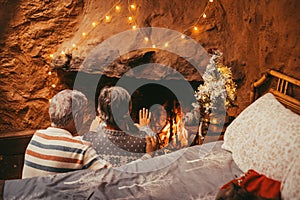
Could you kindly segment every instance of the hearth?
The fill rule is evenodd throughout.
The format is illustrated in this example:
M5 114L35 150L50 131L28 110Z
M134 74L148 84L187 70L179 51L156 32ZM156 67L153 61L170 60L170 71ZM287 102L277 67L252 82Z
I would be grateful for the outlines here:
M151 112L151 129L160 136L161 148L170 145L175 148L179 148L187 145L192 141L187 141L192 133L188 134L184 125L183 120L184 115L192 109L192 105L196 100L194 96L194 92L201 82L181 80L160 80L140 79L133 77L122 77L122 82L117 78L108 77L103 75L92 74L81 72L67 72L62 71L58 73L62 82L69 88L80 90L88 97L90 104L89 110L85 120L85 127L82 132L87 131L91 122L95 118L96 112L96 108L98 104L98 97L102 88L108 86L118 85L123 87L128 90L131 95L132 101L132 108L130 114L134 123L138 123L139 110L143 108L148 108ZM75 79L77 83L73 84ZM181 94L175 94L176 92Z

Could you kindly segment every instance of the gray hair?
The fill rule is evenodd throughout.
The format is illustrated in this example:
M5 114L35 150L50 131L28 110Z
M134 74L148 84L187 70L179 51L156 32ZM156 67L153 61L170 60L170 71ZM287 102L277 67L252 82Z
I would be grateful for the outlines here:
M82 93L76 90L72 90L66 89L56 94L52 99L50 103L49 112L51 123L51 125L59 127L64 127L72 120L74 116L80 112L87 104L87 100L86 96Z
M114 128L133 133L137 132L138 130L137 128L132 121L130 115L131 97L127 90L121 87L117 86L113 86L108 88L106 87L101 90L98 100L98 105L100 117L102 121Z

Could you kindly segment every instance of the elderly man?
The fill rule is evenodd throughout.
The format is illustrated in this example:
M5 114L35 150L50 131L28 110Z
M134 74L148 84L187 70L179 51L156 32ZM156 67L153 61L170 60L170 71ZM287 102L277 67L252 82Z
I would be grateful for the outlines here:
M85 95L78 91L74 90L63 90L54 96L51 101L49 109L49 113L51 122L51 126L44 130L39 130L35 132L26 150L22 178L27 178L37 176L60 173L83 169L98 169L107 167L109 164L99 158L95 151L88 142L82 141L80 137L77 136L77 131L81 126L83 121L82 116L83 115L82 108L86 106L87 102Z

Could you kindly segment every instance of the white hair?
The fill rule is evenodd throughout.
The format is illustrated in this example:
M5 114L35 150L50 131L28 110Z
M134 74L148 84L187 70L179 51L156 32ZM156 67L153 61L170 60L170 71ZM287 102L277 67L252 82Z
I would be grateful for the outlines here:
M87 105L87 100L86 96L82 93L76 90L74 90L66 89L56 94L52 99L50 103L49 112L51 123L51 125L59 127L65 127L73 118L73 117Z

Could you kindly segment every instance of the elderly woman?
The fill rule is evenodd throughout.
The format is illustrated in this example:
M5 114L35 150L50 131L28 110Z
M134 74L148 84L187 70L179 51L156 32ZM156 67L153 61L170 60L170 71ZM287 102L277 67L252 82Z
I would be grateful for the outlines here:
M115 86L116 87L105 88L101 90L98 100L98 111L101 122L97 129L84 134L83 139L91 142L100 157L108 162L115 167L123 165L135 160L146 159L152 156L153 152L156 148L156 144L155 137L149 137L155 135L148 126L150 122L150 114L147 109L140 110L140 122L139 127L135 125L131 119L129 112L131 106L130 95L124 88ZM147 145L145 144L147 139Z
M43 175L67 172L82 169L99 169L109 166L106 162L100 159L93 148L87 142L83 142L77 135L77 128L80 129L83 120L82 117L83 114L82 109L88 103L85 95L78 91L74 90L63 90L54 96L51 101L49 109L49 113L51 122L51 126L44 130L39 130L35 132L26 150L22 178L26 178Z

